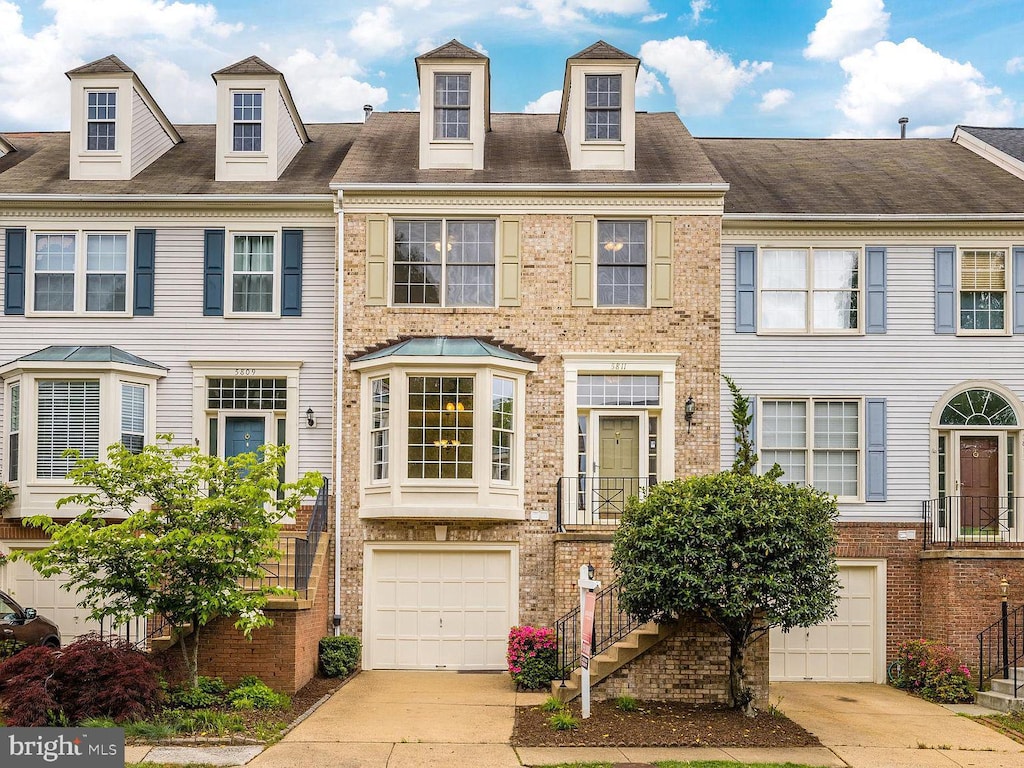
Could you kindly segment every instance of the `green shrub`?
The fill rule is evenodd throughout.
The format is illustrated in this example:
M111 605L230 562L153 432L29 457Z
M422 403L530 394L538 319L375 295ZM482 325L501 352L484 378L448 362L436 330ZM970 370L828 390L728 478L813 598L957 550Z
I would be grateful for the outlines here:
M186 685L179 688L172 689L167 696L167 703L169 707L181 709L194 710L205 709L215 705L220 701L221 697L205 691L201 688L196 688Z
M638 708L638 702L634 697L627 695L622 695L615 699L615 705L620 711L627 712L635 712Z
M557 712L564 709L564 703L554 696L549 696L539 708L544 712Z
M580 721L568 711L561 711L552 714L548 721L549 725L552 729L560 731L575 730L579 727Z
M290 698L286 695L278 693L254 676L248 676L227 694L227 699L233 708L241 710L256 709L260 710L279 709L287 709L291 703Z
M0 511L2 511L8 507L13 501L15 496L13 489L7 484L3 482L0 482Z
M11 657L27 647L25 643L19 641L13 638L4 638L0 640L0 661Z
M327 677L345 677L355 670L359 663L361 654L361 643L358 637L342 635L322 637L319 643L319 663L321 674Z
M218 697L223 697L228 690L223 680L219 677L213 677L199 676L197 682L198 689L208 694Z
M970 670L953 648L940 642L921 639L902 643L897 649L898 672L893 681L894 686L917 694L928 700L943 703L960 703L973 701L973 691L970 679Z

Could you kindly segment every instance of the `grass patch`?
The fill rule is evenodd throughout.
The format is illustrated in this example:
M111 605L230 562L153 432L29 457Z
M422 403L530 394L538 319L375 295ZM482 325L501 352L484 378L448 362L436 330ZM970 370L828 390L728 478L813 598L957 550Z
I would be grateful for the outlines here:
M564 711L558 711L551 715L548 721L551 728L557 731L566 731L579 729L580 724L580 720L573 716L570 712Z
M540 706L541 711L549 713L557 712L563 710L565 706L558 698L551 696L546 699Z
M622 695L615 699L616 708L624 712L635 712L638 708L638 702L634 697L627 695Z

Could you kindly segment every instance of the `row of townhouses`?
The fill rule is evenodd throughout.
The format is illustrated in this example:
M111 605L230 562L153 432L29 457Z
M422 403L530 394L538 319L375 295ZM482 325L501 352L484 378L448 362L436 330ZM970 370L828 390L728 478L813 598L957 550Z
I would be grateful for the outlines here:
M552 624L574 605L579 564L591 563L605 584L612 583L611 540L626 498L661 480L717 471L733 461L733 428L721 373L731 375L754 403L754 436L763 468L779 462L787 478L839 497L841 604L834 622L770 637L758 659L760 679L882 680L897 643L920 635L945 640L973 658L976 633L997 616L1001 577L1023 589L1024 392L1024 130L959 127L951 140L697 139L674 114L637 112L634 99L639 60L601 41L567 59L558 115L491 113L488 58L454 40L417 58L420 112L371 112L361 124L305 124L282 74L255 56L214 73L217 113L209 125L173 125L134 72L114 55L70 71L71 131L0 135L0 469L17 496L0 521L0 552L45 545L22 518L54 509L69 492L67 447L95 457L117 440L136 450L162 433L226 457L269 443L290 445L286 478L318 469L329 483L286 531L308 548L305 571L276 575L299 596L272 602L273 625L248 644L223 620L206 646L205 668L230 677L255 671L280 688L297 690L314 674L317 639L335 630L363 638L363 668L502 670L510 625ZM599 684L604 694L696 701L720 700L726 687L726 651L713 629L696 621L682 624L649 651ZM0 566L0 587L58 620L66 640L94 627L75 599L20 561Z

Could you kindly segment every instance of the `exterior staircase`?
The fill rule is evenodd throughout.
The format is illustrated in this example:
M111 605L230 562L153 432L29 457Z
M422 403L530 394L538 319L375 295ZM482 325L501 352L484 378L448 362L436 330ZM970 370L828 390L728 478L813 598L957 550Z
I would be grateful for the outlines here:
M639 657L661 641L671 636L676 630L676 623L661 625L651 622L639 626L590 660L590 682L592 687L613 673ZM551 684L551 694L563 702L568 702L581 694L581 685L582 669L576 666L565 680L554 680Z
M1003 712L1019 711L1024 710L1024 681L1024 668L1011 669L1009 678L1005 679L993 678L988 681L989 690L975 692L976 703L987 708ZM1016 687L1014 677L1016 675Z

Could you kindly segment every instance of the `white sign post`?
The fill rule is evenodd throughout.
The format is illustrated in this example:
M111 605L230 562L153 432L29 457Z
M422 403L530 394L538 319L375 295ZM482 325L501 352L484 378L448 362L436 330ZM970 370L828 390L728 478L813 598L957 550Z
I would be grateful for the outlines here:
M582 716L585 720L590 717L590 661L592 653L596 590L600 588L601 582L593 579L593 566L585 564L580 566L578 583L580 595L581 636L581 678Z

